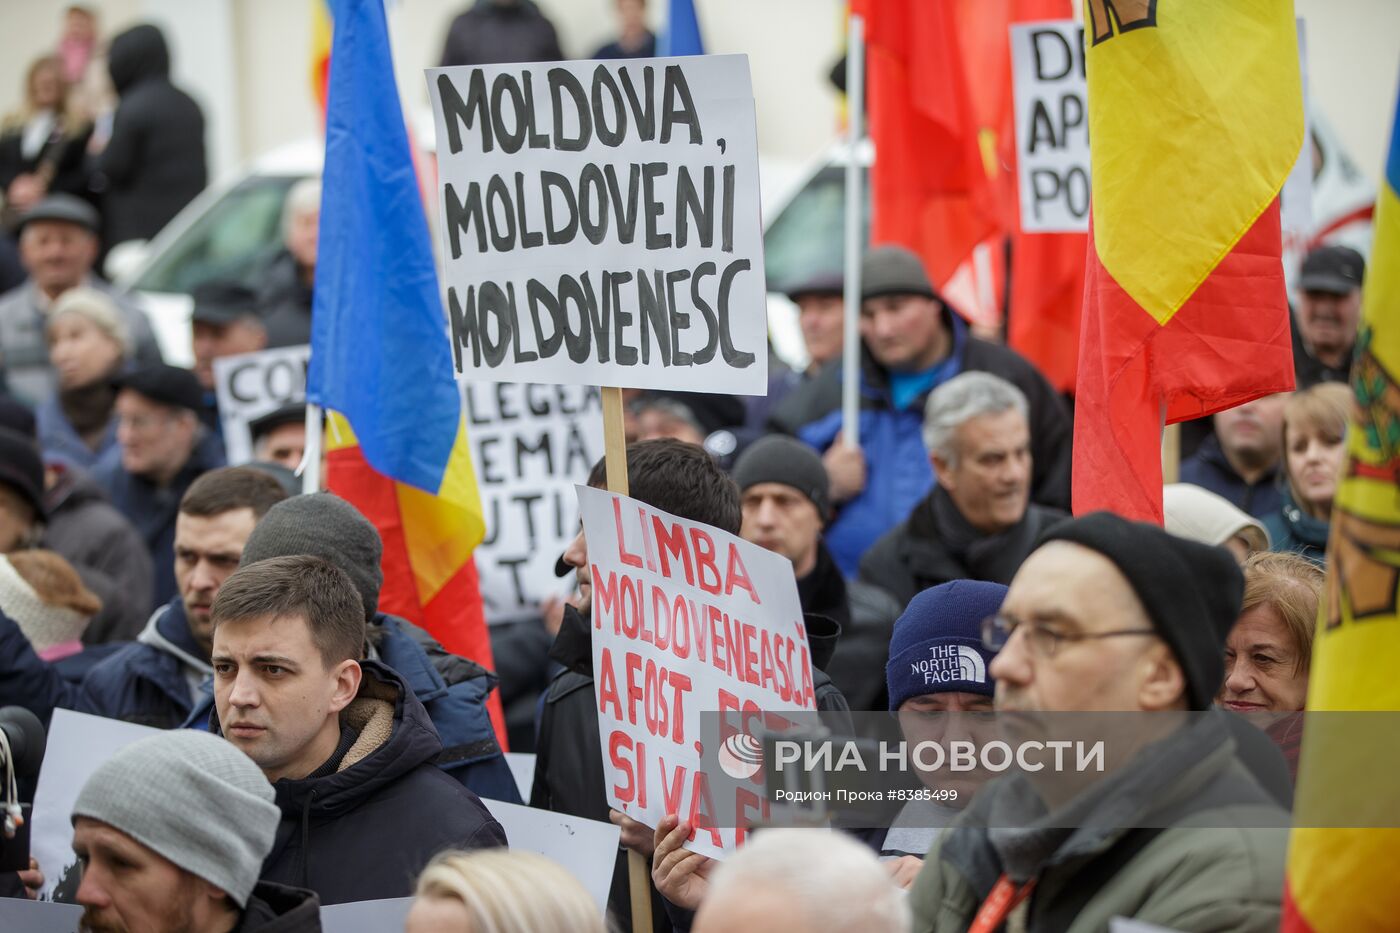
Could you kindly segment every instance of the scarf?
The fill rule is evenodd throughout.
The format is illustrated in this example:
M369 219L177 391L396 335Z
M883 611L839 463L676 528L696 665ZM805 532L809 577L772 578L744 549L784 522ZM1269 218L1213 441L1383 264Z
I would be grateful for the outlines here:
M1008 584L1034 546L1039 529L1037 523L1032 520L1033 507L1029 506L1019 523L1001 532L988 535L968 523L944 488L936 485L929 495L914 508L908 519L910 537L916 541L934 541L967 572L962 575L972 579Z
M74 430L88 447L95 450L113 416L116 392L105 377L91 384L67 389L59 389L58 398L62 412Z

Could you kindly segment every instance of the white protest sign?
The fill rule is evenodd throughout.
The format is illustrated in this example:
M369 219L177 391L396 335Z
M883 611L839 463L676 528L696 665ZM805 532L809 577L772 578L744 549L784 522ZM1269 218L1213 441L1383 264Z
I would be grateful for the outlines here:
M524 753L506 752L505 757L522 800L528 801L532 794L537 756L532 753Z
M427 69L436 127L439 203L451 338L458 371L477 379L713 391L762 395L767 387L766 308L754 103L745 55Z
M213 360L213 367L219 411L228 464L239 465L254 460L253 442L249 426L251 422L285 405L305 403L306 371L310 353L310 346L297 346L237 355Z
M1012 25L1010 29L1021 229L1025 232L1087 232L1090 196L1087 91L1082 25L1065 19Z
M414 899L413 897L352 902L320 907L321 933L378 933L403 929L405 919Z
M31 855L37 860L46 878L41 897L69 903L73 902L79 879L77 859L72 849L71 814L79 793L89 777L99 766L122 748L159 731L153 728L57 708L52 717L34 801L34 821L31 838Z
M0 898L0 930L27 933L77 933L83 912L82 908L74 904L67 904L11 898Z
M511 849L534 852L558 863L583 885L595 902L601 914L605 912L620 839L620 828L612 824L490 799L482 798L482 802L503 827Z
M678 518L624 496L580 486L578 493L591 573L593 658L600 733L609 805L653 828L664 814L677 814L697 828L689 849L720 857L743 841L740 829L716 824L716 800L702 765L701 712L777 713L816 709L809 648L791 564L786 558L710 526ZM721 801L724 812L753 813L762 803L748 787L738 787L733 801Z
M557 560L578 531L575 484L585 482L592 464L602 456L601 395L596 387L463 382L463 407L485 521L485 537L474 553L488 623L499 623L533 614L545 597L565 594L566 586L554 573Z

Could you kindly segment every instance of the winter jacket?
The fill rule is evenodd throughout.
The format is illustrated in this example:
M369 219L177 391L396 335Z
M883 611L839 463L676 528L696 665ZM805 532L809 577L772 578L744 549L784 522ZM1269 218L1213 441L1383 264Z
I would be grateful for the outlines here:
M128 520L108 502L94 481L84 473L61 462L48 462L56 481L45 492L45 504L48 515L42 545L62 555L78 572L87 587L102 600L102 608L83 632L83 641L90 645L134 639L143 628L153 609L154 568L143 540Z
M57 390L57 378L49 360L46 326L51 301L44 297L32 281L28 281L0 296L0 365L5 383L16 398L31 406L37 406L50 399ZM114 291L110 286L90 274L80 285L101 291L114 301L128 330L132 359L141 364L162 362L161 352L150 323L145 313L127 297Z
M489 671L472 661L446 651L423 630L396 616L377 612L371 628L369 660L391 667L406 683L416 699L424 707L444 747L435 760L439 768L478 796L521 804L518 787L501 750L486 708L486 700L497 681ZM205 688L184 720L186 727L207 728L215 705L211 690Z
M808 574L797 581L799 597L804 615L824 615L839 623L841 631L828 660L821 667L854 711L883 710L886 686L883 673L893 626L904 607L883 591L863 583L844 579L825 546L819 542L816 564Z
M552 678L548 653L554 639L538 615L514 621L491 623L488 628L493 664L500 681L500 695L507 727L509 746L513 752L534 752L536 740L535 731L538 705Z
M76 122L59 117L52 122L52 127L38 150L26 156L23 144L28 127L24 124L10 125L0 136L0 191L8 191L11 185L20 175L34 173L42 169L52 174L45 191L49 194L65 193L82 197L88 194L88 173L85 156L85 151L93 132L93 125L89 122Z
M170 82L170 57L164 36L157 27L143 23L112 38L108 54L108 67L119 101L114 114L110 139L96 162L106 188L103 195L103 242L106 249L127 240L153 238L207 183L204 116L197 102Z
M292 347L309 344L311 337L312 305L313 290L302 281L296 261L289 251L283 250L277 254L264 271L258 297L258 311L266 331L268 348Z
M1119 916L1170 929L1203 933L1278 930L1287 836L1287 816L1239 762L1224 714L1216 710L1144 749L1122 769L1074 799L1074 829L1049 830L1052 850L1039 863L1034 890L1024 909L1027 932L1087 933L1107 930L1111 918ZM1039 826L1070 824L1069 810L1039 822L1005 818L1020 811L1045 812L1023 774L996 779L984 787L929 853L909 895L917 931L965 931L1004 869L1003 856L988 826Z
M36 428L39 445L46 458L59 458L80 468L89 469L106 453L117 446L115 416L109 421L97 449L90 448L70 422L56 393L35 407Z
M359 696L341 713L342 743L328 765L302 779L282 779L273 784L282 817L272 848L263 865L262 880L314 890L323 904L412 896L418 874L435 854L447 848L469 850L507 845L505 833L476 795L440 771L433 763L444 747L423 706L396 672L377 661L363 661ZM219 731L216 718L210 729Z
M889 373L862 349L860 438L866 466L864 491L841 507L823 537L845 576L854 577L862 554L883 534L903 520L933 485L932 468L921 436L926 392L901 410L894 407ZM1012 350L971 336L960 319L945 309L944 316L954 347L938 368L932 389L964 371L986 371L1012 382L1024 393L1028 401L1033 463L1032 499L1039 504L1066 509L1069 502L1072 424L1064 402L1034 366ZM842 427L842 367L833 362L814 379L797 387L778 407L770 423L774 429L796 436L820 452L835 443Z
M450 25L441 60L441 66L562 61L564 57L553 25L532 0L517 0L513 3L503 4L494 0L478 0L474 5L457 16Z
M203 648L193 639L182 600L177 596L155 612L137 640L94 667L84 679L77 695L75 708L81 711L158 728L176 728L186 720L202 692L199 686L213 674Z
M1202 440L1195 453L1181 464L1179 473L1181 482L1200 486L1223 497L1245 512L1263 521L1282 507L1283 496L1277 469L1271 470L1251 485L1237 473L1224 454L1217 436L1213 433Z
M1269 534L1272 551L1297 553L1319 566L1326 567L1326 548L1330 525L1327 521L1310 516L1299 507L1290 492L1285 491L1281 505L1276 511L1262 518Z
M167 486L158 487L147 479L130 474L123 468L120 447L111 451L93 467L92 478L114 505L135 527L144 543L153 563L153 596L157 605L177 596L173 554L175 526L180 500L193 481L205 472L224 466L226 461L222 440L212 432L202 431L186 463Z
M1301 391L1325 382L1349 383L1354 347L1346 353L1343 358L1346 362L1340 367L1332 367L1314 356L1303 337L1295 313L1290 315L1291 333L1294 364L1296 390Z
M910 517L880 538L860 561L860 579L885 591L903 607L916 595L927 588L958 579L970 579L1009 584L1017 569L1034 548L1042 532L1068 516L1062 511L1030 504L1019 524L995 535L982 534L967 523L943 488L937 486L916 506Z
M264 881L257 884L252 892L232 933L319 933L322 929L320 918L320 902L314 892Z

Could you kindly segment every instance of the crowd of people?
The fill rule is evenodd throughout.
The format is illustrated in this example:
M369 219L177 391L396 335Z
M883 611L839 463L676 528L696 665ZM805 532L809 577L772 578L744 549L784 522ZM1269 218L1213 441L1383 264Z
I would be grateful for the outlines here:
M582 530L558 558L576 592L522 624L492 627L496 671L447 650L426 631L381 609L383 539L356 507L330 493L299 494L306 422L300 405L277 410L253 423L254 462L227 466L212 370L224 356L309 342L321 182L304 179L286 195L280 246L254 287L214 280L193 291L192 369L166 365L143 309L98 276L98 257L120 241L151 236L204 186L203 116L169 78L169 53L158 29L141 25L100 44L93 12L74 5L58 46L29 70L26 106L0 129L0 186L18 263L0 304L0 707L22 706L47 725L59 708L162 729L100 764L70 813L81 871L70 892L91 931L319 930L318 906L415 895L408 931L633 929L632 852L646 858L655 931L1102 929L1120 914L1178 930L1276 930L1282 897L1286 833L1332 509L1343 466L1364 260L1348 247L1320 246L1303 260L1292 319L1297 390L1244 404L1198 424L1165 499L1165 529L1101 513L1069 517L1073 403L1003 342L975 335L908 249L871 247L861 262L859 445L847 444L842 411L842 275L824 268L782 286L796 305L810 363L799 373L774 360L769 395L627 392L629 495L655 508L723 530L787 558L803 613L818 709L853 735L852 710L890 714L909 738L943 713L1194 713L1117 762L1110 777L1068 785L1022 772L969 788L955 803L918 801L877 830L763 829L722 865L684 846L694 828L676 813L646 827L609 807L593 671L591 566ZM548 858L514 850L485 799L616 823L622 832L606 919L577 880ZM479 0L450 25L443 64L562 58L553 26L529 0ZM537 754L532 790L523 802L487 708L495 690L508 701L515 749ZM653 54L643 0L618 0L621 35L599 57ZM32 898L59 865L0 875L0 894ZM918 661L942 650L976 658L945 679L916 676ZM586 483L606 489L606 462L597 462Z

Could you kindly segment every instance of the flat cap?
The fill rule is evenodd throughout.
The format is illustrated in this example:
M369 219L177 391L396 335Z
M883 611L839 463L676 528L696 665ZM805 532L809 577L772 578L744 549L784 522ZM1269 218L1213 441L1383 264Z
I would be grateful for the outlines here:
M20 218L19 223L20 229L32 222L40 221L64 222L79 226L95 234L100 230L100 218L97 211L87 202L73 195L59 193L46 196Z
M199 412L204 406L204 392L196 376L190 370L163 364L148 364L130 371L120 374L113 379L111 384L117 389L130 389L158 403Z

